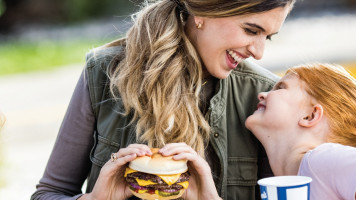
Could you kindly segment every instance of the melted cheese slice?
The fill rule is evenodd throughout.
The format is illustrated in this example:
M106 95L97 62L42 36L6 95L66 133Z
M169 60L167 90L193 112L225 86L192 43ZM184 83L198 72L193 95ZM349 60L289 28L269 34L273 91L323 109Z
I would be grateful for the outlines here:
M189 182L187 181L183 181L185 182L176 183L179 185L183 186L184 189L187 189L189 185Z
M139 193L140 194L145 193L149 190L136 190L135 192Z
M180 172L179 174L169 175L156 175L158 176L165 182L169 185L171 185L175 183L176 183L179 178L181 174Z
M181 173L177 174L171 175L156 175L158 176L165 182L169 185L171 185L177 182L177 181L181 175ZM151 181L147 181L139 179L136 179L139 185L144 186L154 184L156 184ZM125 171L124 177L128 176L126 175L132 173L137 172L137 171L132 169L128 167L127 167ZM184 187L183 184L182 186Z
M126 175L132 173L137 172L137 171L132 169L128 167L127 167L125 171L124 177L128 176Z

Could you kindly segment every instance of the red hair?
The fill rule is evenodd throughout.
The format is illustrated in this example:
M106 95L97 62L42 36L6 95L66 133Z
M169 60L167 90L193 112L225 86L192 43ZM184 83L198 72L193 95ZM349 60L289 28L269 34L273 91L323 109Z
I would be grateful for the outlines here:
M339 143L345 145L356 147L356 79L341 66L329 64L317 64L312 64L302 65L290 68L285 74L291 73L296 74L300 79L306 83L304 88L308 94L315 98L324 108L324 112L328 119L328 122L331 133L328 138L329 142Z

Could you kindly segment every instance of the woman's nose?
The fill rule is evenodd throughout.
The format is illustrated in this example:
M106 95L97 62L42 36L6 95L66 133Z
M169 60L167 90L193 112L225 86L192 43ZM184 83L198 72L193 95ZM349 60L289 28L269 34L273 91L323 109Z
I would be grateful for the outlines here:
M248 47L248 51L250 52L254 59L258 60L262 59L264 52L265 44L266 40L263 38L256 38L256 40L253 40Z

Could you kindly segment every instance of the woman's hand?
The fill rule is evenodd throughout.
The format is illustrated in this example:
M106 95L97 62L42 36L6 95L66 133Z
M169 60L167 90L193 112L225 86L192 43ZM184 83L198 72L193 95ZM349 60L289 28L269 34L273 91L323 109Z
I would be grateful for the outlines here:
M188 163L189 171L191 175L189 182L189 186L184 194L183 198L187 200L197 200L206 199L217 200L221 200L216 190L211 171L210 167L207 162L194 151L191 147L184 143L172 143L166 145L161 149L159 151L162 155L167 156L173 156L173 160L180 160L185 159L189 161Z
M103 166L101 170L92 192L88 194L83 195L79 200L123 200L133 195L132 194L125 180L124 176L127 163L133 160L139 156L151 156L152 152L148 146L141 144L132 144L125 148L120 149L117 153L113 154L112 158Z

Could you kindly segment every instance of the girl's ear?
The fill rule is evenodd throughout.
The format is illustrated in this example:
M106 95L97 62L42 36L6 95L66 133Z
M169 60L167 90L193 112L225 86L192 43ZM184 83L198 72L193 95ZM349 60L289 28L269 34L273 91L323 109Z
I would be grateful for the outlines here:
M303 117L304 118L300 119L298 124L303 127L307 127L305 128L311 127L317 124L322 119L323 115L323 107L319 104L313 106L312 112L308 113L308 115Z

